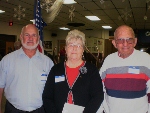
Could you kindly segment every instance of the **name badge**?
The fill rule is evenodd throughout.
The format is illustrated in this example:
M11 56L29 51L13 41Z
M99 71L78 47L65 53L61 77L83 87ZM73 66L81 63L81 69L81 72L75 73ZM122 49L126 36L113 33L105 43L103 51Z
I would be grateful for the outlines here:
M55 83L56 83L60 82L65 81L65 76L63 75L61 76L55 76Z
M42 74L40 80L42 81L46 81L47 79L47 74Z
M135 74L139 74L140 72L140 70L138 66L129 66L128 71L128 73Z

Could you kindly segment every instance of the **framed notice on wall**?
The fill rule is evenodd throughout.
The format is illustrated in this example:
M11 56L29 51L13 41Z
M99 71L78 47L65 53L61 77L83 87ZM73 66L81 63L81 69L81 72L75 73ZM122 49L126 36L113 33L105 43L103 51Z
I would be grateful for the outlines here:
M50 49L51 51L52 47L52 41L44 41L45 50L46 49Z

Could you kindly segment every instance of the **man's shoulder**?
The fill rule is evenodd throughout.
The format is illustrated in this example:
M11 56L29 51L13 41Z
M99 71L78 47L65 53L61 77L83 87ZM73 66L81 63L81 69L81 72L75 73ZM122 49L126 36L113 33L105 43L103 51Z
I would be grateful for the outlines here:
M141 56L150 58L150 56L147 52L143 52L135 49L135 53L137 56Z
M115 52L110 54L105 58L107 59L111 59L118 55L118 52Z
M49 64L54 64L54 63L51 58L50 58L46 55L42 53L40 53L42 60L46 60L44 61L51 63Z
M14 62L18 57L17 58L18 54L18 51L12 51L14 52L9 53L2 58L1 61L3 64L9 64Z
M47 60L51 60L48 56L42 53L40 53L40 54L42 58Z
M40 62L42 62L42 65L48 66L48 68L51 68L54 64L52 60L48 57L42 53L40 53Z
M14 51L5 55L3 58L5 58L3 59L7 58L5 59L14 57L18 54L18 50L17 50L15 51Z

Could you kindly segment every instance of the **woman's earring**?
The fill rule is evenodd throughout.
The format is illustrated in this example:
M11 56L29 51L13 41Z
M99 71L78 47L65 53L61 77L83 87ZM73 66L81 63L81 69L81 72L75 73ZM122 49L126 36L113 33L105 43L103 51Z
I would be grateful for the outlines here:
M67 54L65 52L65 63L67 60Z
M83 54L82 56L82 60L85 60L85 58Z

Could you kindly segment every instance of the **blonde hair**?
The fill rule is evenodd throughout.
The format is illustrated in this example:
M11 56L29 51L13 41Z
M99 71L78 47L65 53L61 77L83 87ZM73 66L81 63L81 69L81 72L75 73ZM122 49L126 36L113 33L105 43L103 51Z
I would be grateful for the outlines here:
M85 36L86 35L82 32L76 29L75 29L71 31L70 31L67 36L66 39L66 46L70 41L70 40L75 38L76 39L81 39L83 46L85 46L85 40L86 42Z

